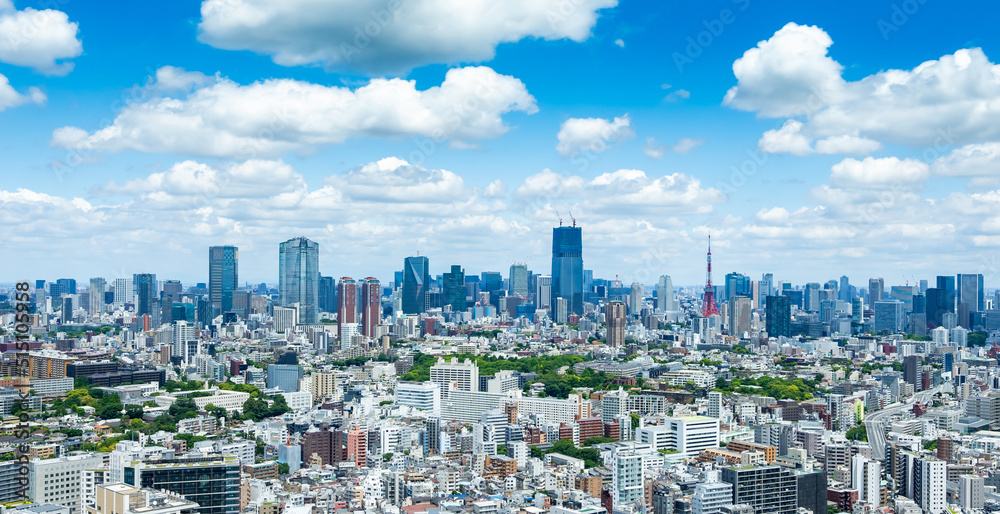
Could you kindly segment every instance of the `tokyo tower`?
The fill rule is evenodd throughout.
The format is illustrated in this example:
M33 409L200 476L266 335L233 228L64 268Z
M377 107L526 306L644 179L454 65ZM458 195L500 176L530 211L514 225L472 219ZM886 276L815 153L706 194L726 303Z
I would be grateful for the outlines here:
M720 315L720 314L717 308L714 296L714 288L712 284L712 268L711 245L711 238L709 234L708 252L707 255L707 265L706 284L704 292L702 311L702 316L707 317L713 315Z

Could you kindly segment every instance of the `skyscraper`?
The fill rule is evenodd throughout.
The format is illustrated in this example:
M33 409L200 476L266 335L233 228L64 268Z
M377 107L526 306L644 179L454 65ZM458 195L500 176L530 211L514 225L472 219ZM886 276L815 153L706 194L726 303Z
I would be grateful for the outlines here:
M960 312L969 314L964 320L961 315L958 321L961 326L972 329L971 314L975 312L981 312L985 310L985 301L984 282L982 274L959 274L957 277L957 300ZM962 304L966 306L965 309L961 309Z
M736 296L731 299L728 306L729 324L729 328L730 334L738 337L742 337L751 330L751 298L744 296Z
M528 272L527 265L516 263L510 266L508 284L508 295L527 298L529 294L528 277Z
M345 333L344 328L345 324L357 324L357 288L356 281L350 277L342 277L339 281L337 288L338 292L337 298L338 310L338 332L342 337Z
M333 313L337 308L337 293L336 282L333 277L319 276L319 291L318 295L319 301L319 312Z
M536 282L535 303L538 309L549 309L551 305L551 276L545 276L538 276Z
M458 265L452 265L450 272L442 274L443 305L450 305L453 312L464 312L466 309L466 300L465 271Z
M366 337L373 338L377 336L376 329L381 320L381 286L379 280L373 277L366 277L362 283L361 300L362 328L361 334Z
M137 299L136 310L137 318L145 315L149 315L151 320L151 326L159 326L160 303L156 300L158 299L156 274L135 274L133 277L133 283Z
M869 281L869 304L874 305L875 302L884 299L884 294L885 290L883 278L879 277L880 278L871 278Z
M90 278L88 314L91 316L100 315L103 311L104 303L104 291L106 286L106 282L104 278Z
M845 275L840 277L840 282L838 292L838 299L845 302L849 302L852 296L851 292L851 288L848 277Z
M122 305L126 303L130 303L134 302L133 278L116 278L114 281L114 303L118 305Z
M677 310L675 303L675 297L671 277L668 275L661 275L658 282L656 306L657 311L666 312Z
M766 331L769 337L791 337L791 320L790 299L786 296L782 295L780 296L770 296L766 297L766 305L765 312L766 318L765 323Z
M583 314L583 270L582 247L582 230L574 222L573 226L560 226L553 229L552 258L552 294L554 298L563 298L567 300L567 305L569 313Z
M425 256L405 257L404 264L402 286L402 309L405 314L417 314L425 312L425 298L429 285L429 259Z
M304 237L298 237L279 244L279 304L284 307L290 307L294 304L298 304L298 324L310 324L318 322L319 260L319 244Z
M232 293L238 286L238 248L234 246L211 246L209 250L209 299L212 303L214 309L219 313L224 313L232 310Z
M629 304L629 311L630 315L638 315L641 313L643 293L643 286L637 282L633 282L630 287Z
M606 304L605 313L607 328L607 345L613 347L623 347L625 343L625 330L627 318L626 305L622 302L614 301Z

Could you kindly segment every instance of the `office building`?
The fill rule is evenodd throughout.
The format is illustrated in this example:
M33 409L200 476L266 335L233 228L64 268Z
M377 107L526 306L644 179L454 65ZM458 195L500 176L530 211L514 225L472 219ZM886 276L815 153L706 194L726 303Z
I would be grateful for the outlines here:
M133 278L136 300L136 314L138 318L146 315L150 317L150 327L159 327L159 322L161 310L158 298L156 274L135 274Z
M319 245L304 237L298 237L279 244L279 304L283 307L296 307L298 314L297 324L311 324L318 323L319 301Z
M551 276L545 275L541 275L536 278L535 301L536 307L539 309L550 309L551 307L552 290L551 285Z
M791 337L791 317L790 300L788 296L770 296L766 297L765 310L765 329L769 337Z
M100 277L96 278L91 278L88 293L89 298L88 311L88 315L92 317L99 315L103 312L105 301L104 292L105 294L106 283L105 279Z
M985 501L984 490L985 479L981 476L973 475L960 475L958 482L958 492L959 506L966 511L983 510Z
M622 506L640 504L644 502L643 461L643 456L635 453L624 451L615 452L612 471L612 497L613 505L621 507Z
M426 256L405 257L403 271L401 296L403 313L408 314L419 314L426 311L426 294L429 290L430 283L429 278L429 260Z
M775 466L733 466L722 468L722 481L732 485L733 489L732 501L733 505L749 505L753 510L753 514L796 514L798 498L797 491L797 482L794 475L789 469Z
M68 508L71 514L81 514L82 510L81 495L82 474L84 470L104 467L103 458L99 455L89 454L76 455L28 461L28 493L30 500L37 504L53 504Z
M662 312L669 312L678 310L677 306L671 277L668 275L662 275L659 279L657 287L657 291L656 310Z
M742 338L749 334L751 327L751 298L744 296L735 296L730 300L730 304L727 309L729 321L729 333L734 336Z
M869 298L868 303L873 304L884 299L885 295L884 279L880 277L878 278L871 278L869 281L869 290L868 288Z
M720 514L724 505L732 504L733 500L732 485L725 482L714 482L710 483L700 483L695 486L691 502L691 514Z
M441 384L434 382L419 382L399 381L396 385L396 403L399 405L406 405L424 411L427 415L437 417L441 415Z
M620 348L625 346L625 338L627 318L626 306L623 302L613 301L605 305L605 313L607 329L607 345L614 348Z
M129 463L124 466L123 474L125 483L136 487L170 491L198 504L198 512L202 514L238 514L240 510L240 461L234 456L211 455L207 457L148 460Z
M965 314L958 317L958 324L963 327L969 329L973 328L971 313L986 311L985 304L984 277L982 274L960 274L956 276L957 290L957 304L958 312Z
M516 264L510 265L508 283L508 296L514 296L526 299L529 295L529 273L526 264Z
M444 306L449 306L453 312L464 312L467 306L466 297L465 272L459 265L451 265L451 272L447 272L442 275L442 291L443 295L442 302Z
M575 226L560 226L553 229L552 262L552 297L557 298L566 299L568 312L579 315L583 315L583 270L582 247L582 228Z
M303 378L303 371L301 366L293 364L269 364L267 370L267 388L277 388L285 392L294 392L298 391L299 380Z
M892 334L897 333L902 329L904 307L902 302L895 300L874 301L874 317L873 330L877 333L883 333Z
M449 361L439 358L435 364L430 367L430 381L441 385L442 397L447 397L453 383L458 391L464 391L475 392L479 390L479 372L478 365L469 359L461 361L456 358Z
M723 401L723 393L716 391L712 391L708 393L708 417L715 418L720 418L721 416Z
M325 313L332 313L337 311L337 297L338 291L336 285L336 281L333 277L319 276L319 291L318 293L319 311Z
M133 278L116 278L114 281L114 303L120 306L129 303L133 303L135 294L133 287Z
M21 470L21 463L16 459L14 460L0 462L0 504L5 504L24 500L24 496L22 493L23 487L20 481L23 476L20 472Z
M214 313L222 314L233 310L232 295L238 286L238 248L234 246L211 246L209 250L209 300L212 304Z
M687 417L670 417L665 419L665 423L660 425L643 427L636 430L636 438L638 442L650 444L656 450L674 450L682 456L688 457L695 456L703 450L719 448L720 419L701 416L689 416Z

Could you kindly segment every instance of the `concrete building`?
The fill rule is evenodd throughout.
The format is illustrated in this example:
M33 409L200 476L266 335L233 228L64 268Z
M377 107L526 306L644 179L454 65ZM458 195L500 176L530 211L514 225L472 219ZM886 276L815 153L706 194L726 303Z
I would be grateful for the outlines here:
M719 447L719 419L700 416L685 417L666 418L666 422L662 425L640 428L636 432L636 440L641 443L649 444L657 451L663 449L674 450L686 457L694 456L706 449Z

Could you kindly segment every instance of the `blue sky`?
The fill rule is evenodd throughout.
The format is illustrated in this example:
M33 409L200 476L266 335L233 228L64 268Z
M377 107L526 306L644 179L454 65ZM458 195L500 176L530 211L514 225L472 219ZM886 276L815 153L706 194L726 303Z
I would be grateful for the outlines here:
M995 220L1000 140L990 116L1000 103L995 7L967 2L657 2L620 0L526 0L500 4L435 0L353 2L217 0L156 5L128 2L0 2L0 15L22 44L0 48L0 72L10 84L0 90L3 227L6 279L128 275L148 271L189 282L206 280L208 244L238 244L241 251L241 279L252 282L275 280L278 242L301 234L321 242L323 274L389 277L407 254L429 255L435 274L459 263L470 272L505 270L514 261L527 261L535 272L546 272L552 225L572 211L584 229L585 265L601 276L652 284L659 274L671 274L676 285L702 282L705 235L714 233L716 272L775 273L777 280L822 282L846 273L858 284L880 274L893 285L911 276L980 272L996 283L1000 220ZM355 31L374 26L376 35L358 46ZM118 133L98 132L113 123Z

